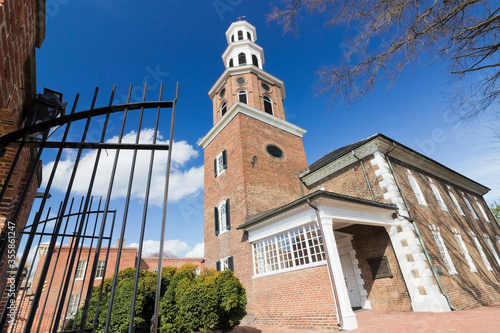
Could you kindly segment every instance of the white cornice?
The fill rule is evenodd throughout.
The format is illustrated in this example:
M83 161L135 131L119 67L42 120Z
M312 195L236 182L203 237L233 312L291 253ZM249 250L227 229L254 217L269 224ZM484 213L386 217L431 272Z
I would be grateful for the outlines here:
M229 76L234 75L242 74L251 72L257 75L261 79L279 87L281 91L282 99L286 99L286 95L284 86L284 82L280 80L272 75L257 67L253 65L249 64L249 65L233 67L227 68L208 92L211 99L213 96L221 87L226 81Z
M204 149L227 125L238 113L241 113L258 120L300 137L302 137L307 131L299 127L279 118L270 115L262 111L237 101L229 110L225 116L215 124L205 137L204 137L197 143Z
M241 21L234 22L230 25L225 34L226 35L227 43L231 43L231 39L230 41L231 36L234 31L234 30L245 27L251 31L253 35L253 40L256 41L257 39L256 28L245 20L239 20Z
M239 49L241 53L242 51L249 53L249 50L252 50L259 54L261 63L261 66L263 66L265 62L264 53L263 48L260 46L249 40L242 40L237 42L232 43L227 47L222 56L223 62L226 67L227 67L227 59L231 54L234 50ZM246 59L250 62L251 62L251 59Z
M394 220L392 216L395 210L390 208L378 207L357 202L348 201L340 199L328 197L320 197L312 200L313 204L318 207L321 219L329 220L333 220L336 229L353 224L360 224L381 226L385 226L393 224ZM261 239L316 221L315 211L305 201L286 210L245 228L249 233L249 241L252 242Z
M479 195L483 195L489 191L488 188L448 168L441 164L391 140L383 136L379 136L359 147L354 150L355 156L350 152L334 160L316 171L309 173L304 173L301 179L308 186L349 165L357 161L357 158L361 159L377 151L385 154L389 153L389 156L408 164L416 168L423 170L448 182Z

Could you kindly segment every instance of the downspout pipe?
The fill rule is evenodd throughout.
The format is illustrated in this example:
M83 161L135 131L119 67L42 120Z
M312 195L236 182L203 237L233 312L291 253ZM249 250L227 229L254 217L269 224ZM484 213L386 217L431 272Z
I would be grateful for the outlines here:
M417 225L414 219L406 199L403 193L398 180L391 163L388 155L392 150L386 154L386 159L388 163L389 167L394 178L398 189L402 198L407 211L409 215L409 218L402 216L412 223L416 233L418 239L424 251L427 260L430 266L432 272L438 284L440 290L443 295L446 299L451 310L456 312L456 308L452 305L449 297L446 293L442 285L438 275L435 269L431 259L424 242L422 238Z
M307 199L307 202L310 207L314 209L316 214L317 222L319 226L323 241L323 244L325 252L328 270L331 283L334 294L335 301L338 314L338 321L339 331L343 331L343 322L340 304L334 277L332 268L328 249L328 245L324 241L323 234L324 236L323 227L318 208L311 203L310 199Z
M354 158L355 158L360 162L364 176L368 186L371 196L373 200L374 201L375 201L375 197L370 183L365 169L364 166L364 164L361 159L359 159L355 154L353 149L351 152Z

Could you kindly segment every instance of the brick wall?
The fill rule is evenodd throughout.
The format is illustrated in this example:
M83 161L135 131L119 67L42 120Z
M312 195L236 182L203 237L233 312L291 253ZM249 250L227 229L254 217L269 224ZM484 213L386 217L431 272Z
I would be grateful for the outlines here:
M45 1L37 0L30 0L26 1L6 1L0 9L0 137L17 129L22 125L24 119L23 114L29 111L31 96L21 89L24 88L36 92L35 47L41 47L45 32ZM0 231L3 235L7 221L11 221L20 203L21 195L26 185L27 177L31 169L30 162L33 157L33 151L29 149L24 149L21 154L15 170L0 206ZM16 234L26 223L36 191L41 180L38 173L30 186L16 222L15 230ZM8 148L5 156L0 158L0 185L3 187L17 150L16 148ZM7 276L6 261L2 259L0 265L0 281L5 281ZM7 298L2 295L0 306L0 312L2 312Z
M243 324L268 327L307 328L325 330L336 330L338 321L336 314L335 303L326 265L316 267L301 269L295 271L267 276L254 279L254 290L251 296L254 301L247 307L248 316L246 316Z
M249 105L260 110L264 110L264 105L263 96L265 95L269 96L273 103L273 115L281 119L285 120L285 116L281 92L280 88L267 82L263 81L256 75L252 73L248 73L244 74L238 75L228 77L224 85L211 97L213 104L213 120L214 126L221 118L220 107L225 100L228 111L233 104L239 100L238 95L238 91L243 90L247 91L248 106ZM264 90L260 84L264 82L272 89L269 92ZM245 84L240 85L235 81L240 78L245 78ZM220 98L220 93L222 89L226 90L224 95Z
M253 263L251 247L247 233L236 228L245 222L247 217L281 206L304 195L307 190L299 180L298 175L307 169L307 163L301 138L240 113L205 147L205 182L204 201L205 237L205 259L207 268L215 268L215 262L228 256L233 256L235 273L243 284L247 292L249 308L249 317L256 318L251 309L260 308L253 296ZM231 229L216 236L214 230L214 208L223 200L230 199L230 209ZM227 153L228 166L224 173L214 178L213 159L225 149ZM283 158L274 158L265 151L268 144L275 144L285 152Z
M500 301L500 268L483 235L488 234L498 254L500 248L495 236L500 235L500 229L487 207L481 195L473 193L443 180L423 171L396 160L392 160L394 169L410 208L432 260L434 266L438 265L442 268L443 274L440 279L446 293L450 296L452 305L459 309L465 309ZM450 274L447 270L429 225L434 225L438 228L458 274ZM456 240L453 232L453 228L459 231L478 272L471 272ZM408 180L408 168L415 178L425 198L427 206L419 204ZM488 271L471 236L470 231L475 233L493 269L492 271ZM438 189L449 211L442 210L431 188L429 176ZM477 197L482 204L492 223L486 221L477 206L473 197ZM446 186L450 187L465 215L461 215L452 201ZM466 195L479 219L473 217L462 196L462 192Z
M341 229L338 231L352 234L353 238L352 242L353 248L356 252L356 258L359 262L358 264L361 271L361 275L364 281L364 287L368 294L367 298L371 302L372 309L381 310L411 310L411 301L387 231L381 227L359 225L356 225ZM373 258L386 256L393 276L392 278L373 279L371 271L367 259Z
M316 191L324 187L324 190L347 195L368 200L373 200L372 196L369 189L368 184L363 172L361 164L362 162L366 172L366 173L376 201L385 203L389 203L383 198L383 192L378 184L379 181L375 175L375 167L369 162L373 159L373 155L369 155L357 162L351 164L329 175L317 182L307 187L312 192Z

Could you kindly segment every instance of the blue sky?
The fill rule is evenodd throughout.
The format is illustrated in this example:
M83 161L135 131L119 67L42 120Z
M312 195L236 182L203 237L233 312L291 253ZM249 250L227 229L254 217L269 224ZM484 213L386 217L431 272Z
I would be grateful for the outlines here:
M380 132L491 188L486 198L489 203L500 199L499 144L489 129L487 118L473 124L455 123L449 113L451 93L455 87L449 80L445 64L426 67L416 63L414 71L404 73L390 91L384 83L354 108L343 106L330 107L325 96L317 96L315 72L322 66L345 60L343 51L346 47L344 27L324 26L322 15L306 16L301 20L299 33L283 35L282 28L273 22L268 24L265 16L272 10L268 1L222 0L209 1L47 0L47 20L46 37L41 49L37 50L37 82L39 92L45 87L64 93L65 101L71 102L77 92L81 94L80 106L89 106L94 89L98 85L103 93L97 105L106 104L113 84L117 85L119 101L123 101L130 83L137 87L134 96L139 96L146 80L154 97L158 95L158 82L165 82L164 99L173 99L176 81L181 83L174 138L174 167L177 183L172 183L167 221L167 249L177 255L202 255L203 231L203 199L202 186L203 150L195 144L212 127L212 105L207 93L224 70L221 56L227 45L224 31L241 15L257 28L257 43L264 48L266 62L263 69L285 82L287 96L284 103L287 120L307 130L304 141L308 162L312 162L332 150ZM160 214L152 208L146 238L151 249L158 243ZM126 236L128 246L137 241L138 227L131 226ZM59 191L55 188L51 192L57 199ZM168 130L162 133L167 140Z

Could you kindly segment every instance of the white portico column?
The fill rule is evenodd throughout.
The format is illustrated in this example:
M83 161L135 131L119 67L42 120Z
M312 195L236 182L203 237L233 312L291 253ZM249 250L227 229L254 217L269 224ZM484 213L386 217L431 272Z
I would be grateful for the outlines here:
M321 221L323 228L323 241L325 246L325 250L328 251L329 257L328 265L331 267L334 281L332 282L337 291L338 301L340 308L336 311L340 312L343 322L343 330L353 330L358 328L357 321L354 312L352 311L344 276L333 230L333 220L322 217Z

